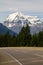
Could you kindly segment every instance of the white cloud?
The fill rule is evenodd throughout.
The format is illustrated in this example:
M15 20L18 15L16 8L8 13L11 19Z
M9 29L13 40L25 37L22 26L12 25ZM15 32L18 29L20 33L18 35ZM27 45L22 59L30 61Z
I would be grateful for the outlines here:
M19 11L23 11L23 12L25 11L25 12L28 12L29 11L29 12L40 12L41 15L43 11L43 0L0 0L0 14L1 16L0 17L1 22L6 16L10 10L10 12L14 12L17 11L19 9ZM7 12L8 11L8 12ZM7 13L6 12L7 12Z
M15 10L19 8L21 10L27 11L25 10L34 11L41 11L42 13L43 9L43 0L0 0L0 11L5 11L12 10L10 11Z

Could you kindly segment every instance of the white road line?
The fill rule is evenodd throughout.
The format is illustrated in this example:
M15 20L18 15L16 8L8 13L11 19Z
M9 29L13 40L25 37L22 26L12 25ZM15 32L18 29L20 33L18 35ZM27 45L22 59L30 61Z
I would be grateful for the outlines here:
M8 55L15 61L20 65L24 65L20 62L14 57L12 55L8 53L5 53Z
M36 56L43 57L43 55L35 54Z

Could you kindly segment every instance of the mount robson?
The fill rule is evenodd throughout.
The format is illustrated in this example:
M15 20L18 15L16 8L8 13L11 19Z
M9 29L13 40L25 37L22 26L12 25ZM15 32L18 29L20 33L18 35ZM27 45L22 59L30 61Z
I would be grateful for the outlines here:
M40 20L37 16L28 16L28 15L24 15L24 14L22 14L21 12L12 13L12 14L8 15L8 17L5 19L5 21L4 21L5 22L0 25L2 30L4 30L1 32L1 30L0 30L0 33L4 32L7 29L8 32L10 30L10 32L11 34L19 34L20 31L21 31L22 27L24 26L25 28L27 23L30 26L30 32L31 32L31 34L34 34L37 33L43 29L43 21ZM5 27L2 29L3 26ZM4 25L2 26L2 25ZM7 28L5 29L5 28Z

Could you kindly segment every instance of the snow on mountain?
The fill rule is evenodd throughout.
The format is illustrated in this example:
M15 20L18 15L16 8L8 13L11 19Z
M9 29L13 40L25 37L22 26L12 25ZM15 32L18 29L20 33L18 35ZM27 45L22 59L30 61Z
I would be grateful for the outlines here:
M11 29L12 30L17 33L19 33L22 27L22 26L26 26L27 23L30 27L31 29L31 31L32 33L37 32L37 31L42 29L43 27L41 27L42 23L42 21L36 16L29 16L25 15L20 12L15 12L17 13L10 14L6 19L4 22L4 25ZM33 30L34 30L34 31L33 32Z
M20 13L22 12L18 13L20 12L18 12L11 14L5 19L10 22L14 20L16 20L20 18L24 19L23 18L24 15Z

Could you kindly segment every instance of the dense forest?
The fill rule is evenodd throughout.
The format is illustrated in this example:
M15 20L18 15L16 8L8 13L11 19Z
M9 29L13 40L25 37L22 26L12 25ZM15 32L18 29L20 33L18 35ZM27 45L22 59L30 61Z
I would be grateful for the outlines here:
M13 36L9 34L9 33L8 31L5 35L1 34L0 35L0 47L11 47L24 46L28 46L39 47L43 47L43 30L38 33L37 33L33 35L30 33L30 27L27 25L26 27L22 27L22 28L19 34L17 35L13 35Z

